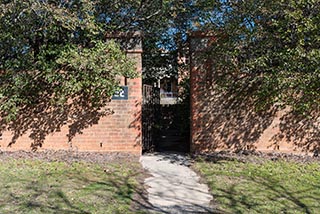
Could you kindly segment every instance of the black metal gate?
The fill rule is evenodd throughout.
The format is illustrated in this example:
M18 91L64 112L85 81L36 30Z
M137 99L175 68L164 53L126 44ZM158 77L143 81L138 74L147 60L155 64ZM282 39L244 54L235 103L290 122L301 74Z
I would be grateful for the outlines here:
M156 129L155 125L157 120L159 120L158 115L159 117L160 105L160 92L159 88L154 87L150 85L143 85L143 93L142 114L142 143L143 141L142 148L143 152L149 152L154 151L155 147L157 134L156 133Z

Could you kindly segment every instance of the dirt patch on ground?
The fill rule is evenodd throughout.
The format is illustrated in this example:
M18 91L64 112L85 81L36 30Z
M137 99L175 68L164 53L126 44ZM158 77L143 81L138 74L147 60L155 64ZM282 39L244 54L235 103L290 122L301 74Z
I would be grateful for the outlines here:
M68 163L78 162L81 161L91 163L103 164L109 162L128 162L126 163L134 162L138 162L140 156L127 153L109 153L87 152L82 152L63 150L53 151L55 150L47 150L43 151L32 152L26 151L16 151L12 152L6 151L0 151L0 160L15 159L28 159L46 161L50 162L55 161L60 161Z
M153 206L149 203L148 198L148 193L147 189L150 187L145 184L145 179L152 176L147 170L143 169L142 168L141 173L137 180L139 184L139 188L137 189L135 194L133 197L133 202L131 205L131 211L139 213L148 213L148 209Z
M269 160L274 161L291 161L299 163L305 163L320 162L320 158L319 156L315 157L308 155L301 155L273 152L268 153L262 152L250 151L232 152L220 151L222 152L218 152L207 154L203 154L193 155L193 158L196 159L200 158L209 161L213 162L226 161L253 162L251 163L262 163Z

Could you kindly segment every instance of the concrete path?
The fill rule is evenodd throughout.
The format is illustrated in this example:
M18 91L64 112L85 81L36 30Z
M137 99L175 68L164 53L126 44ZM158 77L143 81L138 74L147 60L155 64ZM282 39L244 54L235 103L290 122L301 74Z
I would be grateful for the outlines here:
M213 213L212 207L210 205L210 201L212 200L212 196L208 192L208 186L204 184L199 183L200 177L193 171L189 168L190 164L190 160L184 155L171 153L158 153L156 154L147 154L142 156L140 160L143 166L152 176L146 179L145 183L149 188L147 189L148 193L148 201L152 206L147 210L151 213L168 213L172 214L189 213Z

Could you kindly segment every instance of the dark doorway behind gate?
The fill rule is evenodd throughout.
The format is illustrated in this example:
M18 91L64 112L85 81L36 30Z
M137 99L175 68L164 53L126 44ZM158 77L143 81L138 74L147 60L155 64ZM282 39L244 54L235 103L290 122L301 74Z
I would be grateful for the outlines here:
M160 118L158 122L158 126L160 127L158 140L156 149L159 151L169 151L186 152L190 152L190 145L189 141L190 137L189 117L189 113L188 108L190 107L183 104L173 104L171 105L160 105Z
M143 85L143 94L142 117L142 128L143 152L165 151L190 152L190 138L189 105L184 103L173 104L169 105L160 105L160 92L159 88L154 87L150 85Z
M160 108L160 89L157 88L150 85L143 84L143 89L142 111L142 152L150 152L155 151L156 146L156 142L158 137L156 124L159 119L159 115L157 113L159 112Z

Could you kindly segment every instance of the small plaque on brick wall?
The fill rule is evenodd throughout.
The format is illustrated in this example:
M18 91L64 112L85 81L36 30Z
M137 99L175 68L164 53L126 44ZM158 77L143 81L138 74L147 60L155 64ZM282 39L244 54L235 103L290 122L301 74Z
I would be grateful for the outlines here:
M128 100L128 86L120 86L119 90L116 91L112 97L112 100Z

